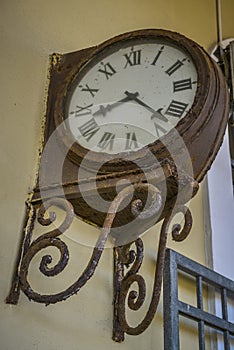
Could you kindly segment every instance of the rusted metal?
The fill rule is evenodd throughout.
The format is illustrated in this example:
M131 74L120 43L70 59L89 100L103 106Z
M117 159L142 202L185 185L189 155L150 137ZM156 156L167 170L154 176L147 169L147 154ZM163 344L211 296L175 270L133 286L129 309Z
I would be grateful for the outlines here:
M186 116L176 127L176 129L183 139L187 148L191 154L194 168L194 178L200 182L209 168L221 144L228 118L229 106L229 99L228 92L224 76L218 66L202 48L196 43L180 34L166 30L156 29L145 29L123 34L113 38L97 46L84 50L75 52L71 54L63 55L59 70L53 70L51 76L53 87L51 91L51 104L49 107L50 118L53 123L53 128L57 127L66 120L67 116L65 115L66 103L73 85L83 68L97 60L99 54L103 56L106 50L109 51L121 48L125 43L140 39L141 40L163 40L179 47L189 53L196 67L198 76L198 85L194 104ZM174 132L170 132L161 139L161 141L156 141L147 147L135 152L130 152L124 155L112 155L90 152L76 142L72 142L72 147L70 147L71 136L65 124L59 131L59 139L61 145L67 145L69 150L68 156L73 163L79 165L86 156L87 162L88 169L98 168L99 164L103 164L100 173L116 173L136 168L135 161L141 159L145 167L150 162L148 149L160 161L171 156L165 146L168 140L173 140ZM184 149L179 146L177 152L183 155Z
M53 198L42 204L36 212L35 207L28 208L25 224L25 235L21 245L18 263L11 290L6 302L16 304L18 300L20 288L26 294L29 299L46 305L53 304L66 299L75 294L84 286L93 275L103 252L107 239L111 234L114 244L114 295L113 340L119 342L124 341L124 334L137 335L145 331L151 323L156 312L160 296L167 238L171 221L178 212L182 212L185 219L183 230L179 225L173 226L172 231L173 238L178 241L184 240L191 230L192 222L191 214L188 208L180 204L171 210L163 220L159 240L152 298L146 315L140 324L135 327L130 326L126 318L126 300L130 310L138 311L143 305L146 297L146 282L139 272L144 256L144 249L142 239L137 237L134 242L129 242L122 246L118 246L118 237L112 234L113 223L119 208L126 199L131 198L130 206L133 214L143 220L156 216L163 205L161 193L157 187L151 184L140 182L125 187L116 195L109 208L104 223L90 259L82 274L73 284L63 291L55 294L40 294L32 289L28 279L28 273L31 262L37 253L48 247L56 247L60 253L60 261L51 268L50 265L54 259L49 255L44 255L41 260L39 269L42 274L48 277L56 276L64 270L69 260L69 251L67 246L59 237L68 230L74 218L74 212L72 204L64 198ZM65 218L58 228L53 229L32 241L32 234L36 217L41 225L50 227L56 218L56 213L48 210L53 206L62 208L66 214ZM137 195L147 191L150 200L145 208L141 199L134 197L133 192ZM134 282L138 285L138 291L134 290L129 291ZM197 188L194 181L190 186ZM131 249L134 244L136 249Z
M179 206L165 218L162 224L159 241L156 263L153 291L151 301L145 317L137 326L133 327L130 326L126 318L126 298L129 309L136 311L139 310L142 306L145 300L146 294L146 285L143 277L138 273L143 259L143 242L139 237L134 243L136 246L136 253L131 250L131 244L121 247L116 248L114 255L115 265L116 267L114 271L114 317L114 323L113 340L120 342L124 340L124 333L132 335L137 335L142 333L148 328L152 321L156 312L160 297L163 273L167 239L170 223L178 212L183 212L185 221L182 230L180 225L174 225L172 229L172 237L177 241L183 241L188 235L192 226L192 218L190 210L185 206ZM129 291L134 282L138 284L138 291ZM128 266L128 271L124 276L124 268ZM133 265L129 270L129 265Z
M50 82L48 93L44 141L44 146L58 126L66 120L66 100L69 96L72 86L82 70L88 64L96 60L99 54L104 54L109 48L120 47L129 41L141 38L153 40L162 39L175 44L189 53L197 69L198 75L198 85L195 100L191 109L183 120L178 123L176 130L184 142L184 146L179 145L174 151L180 158L182 164L175 164L182 169L185 149L190 152L193 170L193 176L196 181L200 182L210 167L221 145L228 118L229 108L229 98L225 78L217 65L199 45L179 34L165 30L151 29L145 29L123 34L96 46L63 55L54 54L51 59L50 76ZM176 134L173 130L161 139L138 151L125 154L123 160L121 154L112 160L110 155L93 152L89 152L76 142L70 147L71 136L64 122L64 127L58 130L56 151L64 154L68 151L63 164L63 178L57 180L56 169L50 165L49 159L40 179L35 188L33 200L40 201L43 193L43 198L47 198L60 196L62 191L70 201L73 197L72 203L76 214L88 223L102 227L105 219L105 214L89 206L80 194L77 173L84 156L88 159L87 178L92 184L93 179L97 184L98 192L111 202L116 194L116 183L123 178L135 183L143 180L145 173L151 172L155 179L152 183L157 186L157 175L160 171L148 156L153 154L156 160L161 163L166 159L173 161L173 157L165 145L172 144ZM167 202L178 196L175 176L166 176L168 192ZM115 225L125 224L129 217L123 213L115 220ZM103 165L94 180L93 176L93 166L97 167L102 163ZM136 167L135 161L140 159L144 169ZM94 196L93 201L98 202L99 198Z
M18 255L16 259L15 265L10 291L6 299L6 303L15 305L18 303L20 292L20 277L19 275L22 258L28 249L30 245L35 222L36 212L35 207L30 204L31 203L26 202L25 216L24 219L21 237L21 239L18 250Z
M173 225L172 230L172 236L175 241L180 242L186 239L190 232L192 226L192 222L193 222L191 213L186 206L179 206L175 208L174 208L173 212L174 216L178 213L182 213L185 221L184 227L183 228L181 232L181 226L182 225L178 224Z
M113 306L114 304L113 319L113 341L120 342L124 341L124 334L125 332L120 321L119 311L121 299L120 300L120 295L122 288L122 282L126 277L124 274L124 269L132 264L131 270L128 273L128 275L133 274L137 274L143 260L144 254L144 248L142 240L139 237L134 243L136 247L136 253L134 250L130 250L132 245L133 244L129 244L125 246L114 248L114 299ZM144 282L143 283L141 290L143 294L145 290ZM136 297L136 295L132 293L131 297L133 302ZM141 300L145 298L142 294Z
M60 226L42 235L38 238L32 241L31 240L32 231L34 226L35 215L33 213L33 220L27 214L26 223L26 228L31 223L25 239L20 248L20 258L17 267L18 272L14 279L10 295L7 299L7 303L17 303L19 290L15 291L17 286L27 295L29 299L40 303L51 304L64 300L76 293L84 286L94 273L103 251L107 239L111 232L113 222L119 207L126 198L131 197L134 191L150 191L152 195L152 202L145 211L144 218L151 216L156 214L160 208L161 204L161 199L159 191L151 185L139 183L133 186L129 186L120 191L119 193L111 204L105 220L104 224L94 248L92 255L86 267L80 277L69 287L65 290L56 294L49 295L42 295L34 291L28 280L28 274L29 266L32 260L37 253L48 247L56 247L60 253L60 259L58 263L52 267L49 267L53 260L50 255L45 255L42 259L39 268L44 275L50 277L55 276L62 272L67 265L69 258L69 253L67 245L61 240L59 236L68 230L73 220L74 214L73 208L70 202L61 198L54 198L49 200L42 205L37 212L37 218L40 224L44 226L49 226L56 218L55 212L49 212L49 218L45 217L46 212L53 206L61 208L66 212L66 217ZM139 208L139 202L133 201L132 206L134 212L140 215ZM14 290L17 295L13 298Z
M70 227L74 216L72 204L65 199L55 198L45 203L39 210L39 222L43 225L49 225L56 217L55 213L51 213L49 219L44 219L45 210L54 205L63 208L66 212L66 216L63 222L59 227L44 234L32 242L23 257L20 268L20 289L27 295L29 299L40 303L51 304L64 300L76 293L83 287L93 274L103 251L106 240L109 233L109 229L103 229L95 246L91 258L83 272L76 282L75 282L64 291L51 295L41 295L33 290L28 280L28 269L32 259L38 252L50 246L56 247L60 252L60 260L56 265L51 268L47 267L52 261L52 257L46 254L42 259L40 265L40 271L47 276L54 276L62 272L68 263L69 257L68 246L58 237ZM111 225L111 220L108 216L107 220Z
M51 58L51 77L49 86L44 137L44 147L57 127L64 125L59 129L54 147L63 161L61 166L62 174L58 177L56 167L51 166L51 159L45 157L32 197L28 203L18 258L10 292L6 303L17 304L21 289L30 300L48 305L64 300L77 293L93 275L101 257L108 237L112 238L114 245L114 305L113 340L122 342L125 333L135 335L142 333L151 323L156 312L160 296L167 238L171 230L174 241L183 241L191 231L192 219L190 211L183 205L197 193L199 183L211 165L221 144L227 121L229 109L227 87L221 71L200 46L179 34L157 29L149 29L123 34L98 46L64 55L54 54ZM159 38L178 45L188 53L194 62L198 75L198 86L194 103L191 109L175 128L160 139L137 151L125 153L123 158L102 153L90 152L74 141L66 128L66 100L69 96L71 87L83 67L109 48L120 48L122 44L140 38L148 38L152 40ZM69 249L61 237L70 227L75 214L87 222L101 227L100 233L90 258L84 270L74 283L64 290L55 294L41 294L33 290L28 278L29 268L34 257L48 247L55 247L60 253L60 260L52 267L53 257L47 254L42 257L39 268L43 275L50 277L60 274L67 266L69 259ZM143 306L146 295L146 287L144 279L139 273L144 255L143 243L139 235L161 219L162 223L159 239L153 290L150 306L143 320L135 327L129 325L126 316L126 303L131 310L136 311ZM56 216L55 212L45 215L52 205L62 208L67 215L59 228L49 229ZM83 197L84 193L97 203L102 196L109 205L109 209L102 212L87 203ZM173 144L177 133L184 142L178 146L172 150L179 156L180 161L175 164L173 156L165 145ZM48 226L49 231L33 240L34 223L37 218L41 226ZM86 155L88 161L84 179L78 180L77 175L81 162ZM188 175L184 166L184 156L187 151L191 156L193 175ZM176 225L169 229L172 220L179 211L184 215L184 226ZM117 191L117 184L123 179L132 185L124 185ZM134 282L138 285L138 291L129 291ZM102 164L100 170L94 177L93 166L98 167ZM97 187L98 195L90 189L93 182ZM127 199L131 202L122 211L121 206ZM125 228L125 224L132 228L131 235ZM135 165L140 158L142 167ZM160 189L166 187L166 194Z
M119 257L120 248L114 248L113 251L113 332L112 339L117 342L121 342L125 339L124 335L124 331L122 329L120 325L118 313L119 297L121 282L124 277L124 264Z

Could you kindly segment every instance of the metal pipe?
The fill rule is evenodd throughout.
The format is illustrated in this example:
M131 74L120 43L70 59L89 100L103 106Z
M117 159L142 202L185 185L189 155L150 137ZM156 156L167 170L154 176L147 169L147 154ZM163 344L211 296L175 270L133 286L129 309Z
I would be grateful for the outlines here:
M216 0L216 15L217 33L217 40L219 56L219 59L222 60L223 55L222 38L222 24L221 7L221 2L220 0Z

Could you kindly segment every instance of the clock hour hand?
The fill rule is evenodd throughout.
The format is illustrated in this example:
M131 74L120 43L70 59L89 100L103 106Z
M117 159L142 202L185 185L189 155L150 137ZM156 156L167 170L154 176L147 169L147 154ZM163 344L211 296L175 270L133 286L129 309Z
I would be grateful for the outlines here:
M136 97L137 99L138 93L138 92L134 93L130 93L124 98L118 101L111 104L107 104L106 106L102 105L100 105L98 110L92 114L94 115L93 116L101 115L105 116L107 112L111 111L111 110L117 106L118 106L122 103L129 102L127 101L135 100ZM125 93L126 95L126 92Z
M151 107L145 103L141 100L137 98L137 96L134 97L135 94L131 93L127 91L125 91L125 93L129 99L133 100L140 105L144 107L153 113L152 117L157 117L157 118L166 122L168 122L168 119L164 116L163 116L161 112L162 108L160 108L157 110L155 110Z

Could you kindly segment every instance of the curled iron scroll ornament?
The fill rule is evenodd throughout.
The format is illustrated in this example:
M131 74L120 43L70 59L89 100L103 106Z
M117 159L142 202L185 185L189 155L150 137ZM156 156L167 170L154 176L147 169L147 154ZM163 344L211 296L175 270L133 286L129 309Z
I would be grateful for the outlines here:
M55 276L62 272L67 265L69 260L69 253L67 245L62 241L60 237L70 226L74 217L74 211L71 203L65 199L61 198L54 198L47 201L40 207L37 217L40 224L44 226L49 226L56 218L55 212L49 212L49 218L45 218L45 213L50 207L55 206L63 209L66 214L64 221L60 226L42 235L31 243L25 252L22 259L19 276L20 278L20 288L28 297L31 300L49 305L66 299L80 290L93 275L103 252L107 239L110 234L113 222L119 207L126 198L131 198L134 191L140 190L149 192L151 200L147 208L143 212L141 209L141 204L138 199L133 200L131 204L132 211L136 215L140 215L144 218L150 217L159 211L162 201L160 193L158 189L152 185L141 183L139 184L131 185L121 190L112 202L110 206L102 229L96 243L89 261L79 278L73 284L63 291L52 295L46 294L41 295L32 288L28 280L28 274L29 266L32 260L37 253L48 247L56 247L60 253L60 260L52 267L50 267L53 261L51 255L46 255L42 258L39 269L45 275L49 277Z
M104 249L107 240L111 233L113 223L119 208L124 201L130 201L130 207L134 216L145 219L159 215L162 205L162 197L158 188L151 184L139 182L123 188L117 195L111 203L103 225L89 261L81 274L75 282L65 290L55 294L40 294L33 290L28 280L28 272L30 263L37 253L48 247L56 247L60 253L60 260L52 266L53 258L47 254L42 257L39 268L42 274L48 277L56 276L64 270L69 260L69 251L65 242L61 240L61 235L69 229L74 217L73 205L65 198L54 198L46 201L39 209L36 216L34 207L25 227L25 239L21 249L21 259L17 266L18 273L15 278L7 302L17 304L19 291L17 285L27 296L31 300L48 305L64 300L78 292L94 274ZM159 303L167 238L171 221L178 212L182 212L185 221L182 230L180 225L174 225L171 230L173 239L177 241L183 241L188 235L192 225L192 218L189 209L185 206L180 204L166 215L163 221L160 234L154 281L153 292L149 308L143 320L135 327L130 326L126 318L126 300L130 310L137 311L142 307L146 297L146 287L145 280L139 273L144 254L143 242L139 237L133 242L120 246L115 246L114 251L115 277L114 314L113 340L122 341L125 333L133 335L137 335L141 333L151 324ZM66 213L65 218L60 226L51 230L32 241L32 233L36 217L41 225L50 227L56 218L55 212L51 211L48 218L46 214L52 206L62 208ZM132 195L146 191L147 199L145 209L141 200ZM138 290L130 290L134 282L138 285ZM128 267L128 272L124 274L124 267ZM116 240L116 236L112 236L112 241ZM131 248L134 243L135 250Z
M143 258L142 240L139 238L134 242L136 246L137 250L135 254L132 252L130 243L127 247L118 247L118 257L123 265L127 266L132 262L132 266L130 269L122 279L119 287L118 302L116 303L118 320L119 324L113 336L114 340L118 341L122 341L124 332L131 335L137 335L143 333L151 323L157 310L160 296L166 247L167 237L170 230L170 225L177 213L181 212L184 216L184 224L183 228L178 224L172 226L172 236L175 241L183 241L188 235L192 226L192 218L190 210L184 205L179 205L165 217L162 225L159 240L158 251L156 261L156 265L153 290L151 301L147 312L144 318L137 326L133 327L130 326L126 318L126 301L129 308L134 311L139 310L145 301L146 293L146 285L144 279L138 272L140 268ZM134 282L137 283L138 291L135 290L129 291ZM126 257L134 257L135 259L129 259ZM118 331L121 329L122 333Z
M40 271L47 276L54 276L62 272L67 265L69 258L68 246L58 237L69 228L72 222L74 215L73 208L70 202L64 199L58 198L54 198L44 203L42 207L39 209L38 220L42 225L50 225L55 220L56 216L55 212L50 212L50 216L47 220L44 216L47 209L52 206L57 206L65 210L66 214L64 222L57 228L41 236L32 243L25 254L22 260L20 274L20 278L21 288L31 301L32 300L41 303L50 304L65 300L72 295L77 293L93 275L103 251L105 243L109 233L107 229L102 229L90 259L86 267L80 277L70 286L65 291L50 295L48 294L42 295L34 291L31 287L28 281L28 268L34 256L41 250L50 246L56 247L60 252L60 259L58 263L50 269L49 264L53 263L51 255L45 255L42 259L40 265ZM110 223L113 215L110 217L108 216Z

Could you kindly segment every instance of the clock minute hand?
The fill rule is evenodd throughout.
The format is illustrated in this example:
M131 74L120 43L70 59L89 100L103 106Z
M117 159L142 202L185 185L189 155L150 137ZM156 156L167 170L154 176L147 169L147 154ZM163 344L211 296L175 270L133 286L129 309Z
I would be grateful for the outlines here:
M142 101L137 98L136 97L135 102L136 102L140 105L141 105L146 108L153 113L153 116L155 116L159 119L163 121L168 122L168 120L165 116L161 114L161 110L162 108L157 109L159 110L155 110L151 107L146 104Z
M95 113L94 111L93 116L96 116L102 114L103 116L107 115L105 114L110 111L114 108L122 103L129 102L127 101L135 100L136 97L137 99L138 93L137 91L136 93L127 95L126 97L118 101L111 104L107 104L106 106L102 105L101 104L99 108Z
M164 116L161 114L161 108L160 108L157 110L155 110L151 107L145 103L141 100L136 97L138 96L134 97L134 94L130 93L127 91L124 93L132 100L133 100L140 105L144 107L153 113L153 116L157 116L157 118L162 120L166 122L168 122L168 119Z

